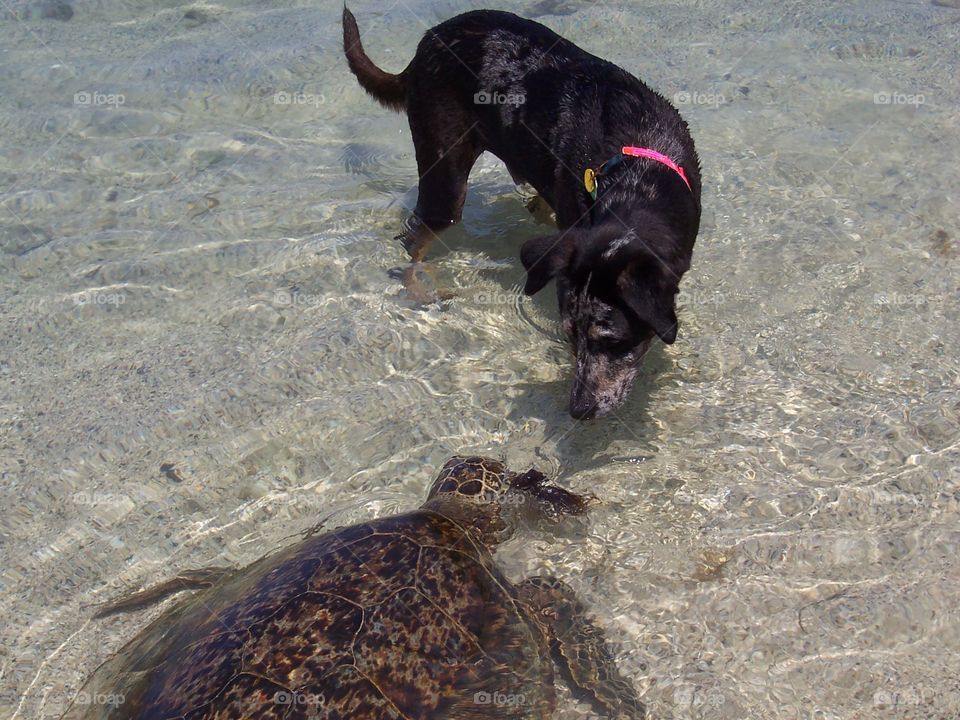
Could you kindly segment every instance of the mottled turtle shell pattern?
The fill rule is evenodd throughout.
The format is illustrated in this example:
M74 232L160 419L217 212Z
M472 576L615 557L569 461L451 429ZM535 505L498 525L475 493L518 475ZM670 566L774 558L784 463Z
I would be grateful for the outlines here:
M494 564L489 550L462 524L426 507L419 510L314 536L250 566L166 612L95 673L85 690L88 697L105 692L124 699L114 707L100 705L74 706L65 717L211 720L264 719L425 720L439 718L549 718L555 707L553 669L544 628ZM478 503L497 503L506 470L497 462L461 458L447 464L430 494L464 491Z

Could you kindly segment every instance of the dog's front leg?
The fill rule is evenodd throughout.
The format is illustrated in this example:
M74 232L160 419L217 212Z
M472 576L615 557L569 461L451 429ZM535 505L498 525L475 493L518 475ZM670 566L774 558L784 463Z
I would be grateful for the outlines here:
M396 273L390 273L401 279L408 296L417 303L427 303L451 299L454 293L437 289L434 274L429 265L423 261L430 244L438 235L430 226L413 214L404 222L402 232L394 238L401 241L411 258L411 263L403 268L398 268Z
M395 239L401 240L413 263L402 275L409 295L421 301L432 296L434 300L451 296L438 291L427 292L421 280L430 271L422 264L429 247L442 231L460 221L466 194L468 175L482 149L473 132L474 124L468 124L466 116L459 122L451 122L457 113L438 115L435 107L417 105L418 110L409 113L419 173L417 205L412 216L405 221L402 231Z
M404 222L400 233L394 237L401 242L408 253L412 262L417 263L422 262L432 242L438 238L439 232L457 221L448 221L443 223L429 222L423 220L415 213L407 218Z

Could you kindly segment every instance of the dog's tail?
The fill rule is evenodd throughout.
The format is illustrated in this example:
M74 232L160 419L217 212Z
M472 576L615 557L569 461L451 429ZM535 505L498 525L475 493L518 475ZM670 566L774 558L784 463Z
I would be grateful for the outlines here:
M406 69L398 74L387 73L376 66L366 54L361 44L359 30L354 16L344 4L342 20L344 52L351 72L356 76L361 87L384 106L400 112L406 108L407 94Z

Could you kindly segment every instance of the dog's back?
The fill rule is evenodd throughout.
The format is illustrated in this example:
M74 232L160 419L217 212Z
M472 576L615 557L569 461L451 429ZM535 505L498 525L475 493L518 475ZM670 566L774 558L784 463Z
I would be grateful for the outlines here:
M410 108L437 107L450 114L463 117L456 127L473 127L480 132L484 148L504 161L516 180L530 182L558 212L558 220L563 226L568 216L554 190L558 172L571 175L566 181L579 183L580 167L570 173L559 167L550 151L560 148L564 157L581 156L585 163L595 156L606 158L623 145L658 145L683 166L694 168L694 184L700 183L695 170L699 164L683 120L668 101L618 66L589 53L539 23L503 11L475 10L444 21L426 32L408 66L397 75L382 71L364 52L354 16L345 7L343 18L345 52L349 66L363 88L382 104L398 111ZM604 127L604 133L594 133L593 125Z

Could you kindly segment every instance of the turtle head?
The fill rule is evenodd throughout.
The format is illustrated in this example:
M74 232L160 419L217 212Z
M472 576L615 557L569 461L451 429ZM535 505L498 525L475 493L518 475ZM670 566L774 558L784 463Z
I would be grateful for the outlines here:
M479 457L462 457L457 456L449 459L444 465L434 483L428 496L428 501L444 496L466 504L481 506L497 503L510 489L509 479L513 474L503 463L489 458Z
M494 545L511 537L519 516L519 509L528 501L533 501L549 514L583 514L592 498L578 495L548 483L546 476L533 468L522 474L511 471L502 462L484 457L464 457L456 456L447 461L434 482L423 508L436 511L478 532L483 542L488 545Z

